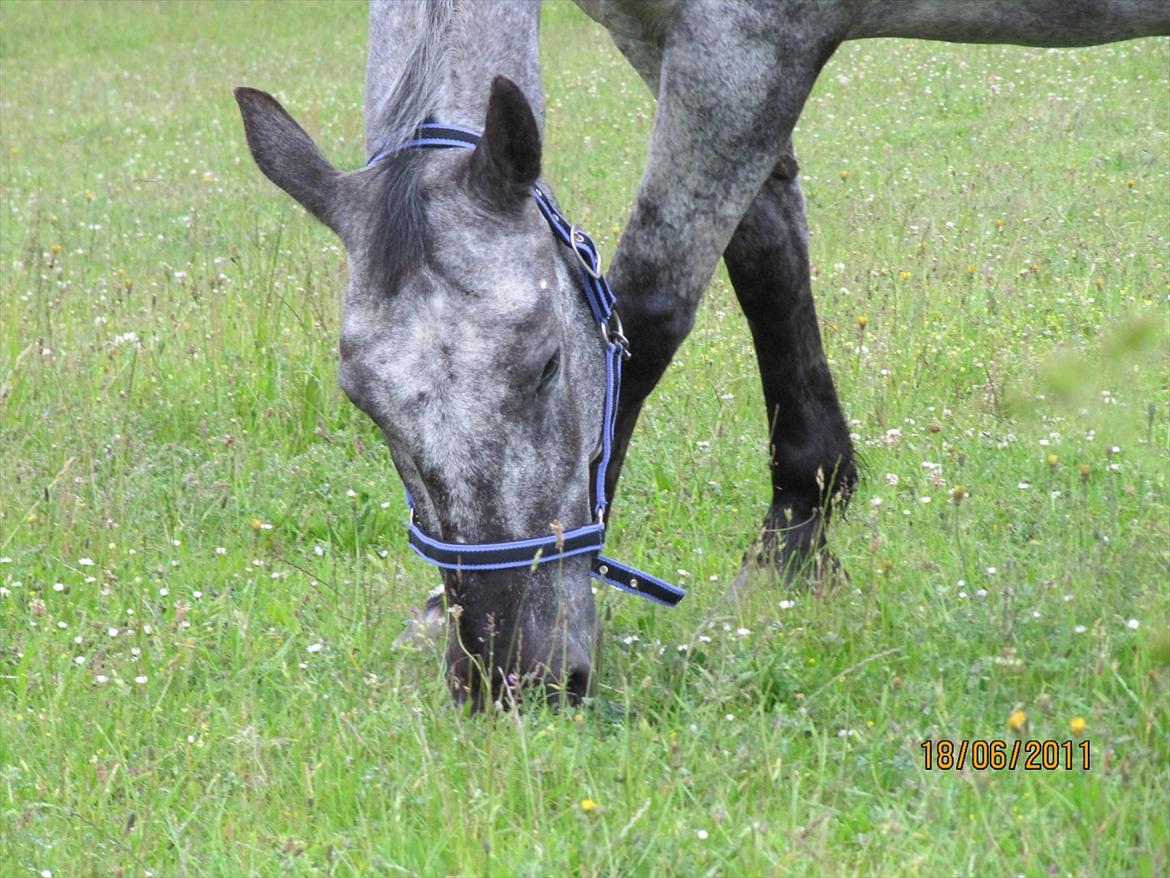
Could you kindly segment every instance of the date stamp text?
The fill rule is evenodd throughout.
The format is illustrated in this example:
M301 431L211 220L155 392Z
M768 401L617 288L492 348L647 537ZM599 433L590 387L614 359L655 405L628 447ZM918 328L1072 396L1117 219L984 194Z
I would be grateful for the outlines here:
M920 745L923 752L925 770L960 771L967 769L978 771L990 770L995 771L1022 769L1028 771L1091 770L1091 746L1089 740L1013 740L964 739L960 740L924 740Z

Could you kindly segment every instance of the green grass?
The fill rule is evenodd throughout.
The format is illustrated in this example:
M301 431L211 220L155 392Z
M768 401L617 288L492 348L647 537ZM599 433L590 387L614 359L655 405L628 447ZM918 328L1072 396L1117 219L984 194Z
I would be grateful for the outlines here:
M607 641L598 702L579 712L464 716L449 703L438 648L394 643L436 576L405 549L401 492L376 430L336 389L336 341L345 256L333 238L263 178L248 157L230 87L243 83L273 90L341 167L360 165L365 8L350 4L4 4L0 17L0 875L643 875L882 874L1165 875L1169 867L1170 360L1166 336L1170 246L1170 48L1164 39L1066 53L885 41L846 45L828 66L798 130L824 339L867 473L850 515L831 535L852 582L827 594L762 582L735 608L720 602L767 503L765 419L749 339L724 273L715 277L693 333L644 414L626 470L611 550L688 584L692 595L673 612L604 592ZM566 4L545 11L546 174L570 214L611 254L637 184L653 102L598 29ZM1093 761L1088 771L925 771L923 739L1008 739L1013 711L1027 712L1022 738L1069 740L1071 718L1084 718Z

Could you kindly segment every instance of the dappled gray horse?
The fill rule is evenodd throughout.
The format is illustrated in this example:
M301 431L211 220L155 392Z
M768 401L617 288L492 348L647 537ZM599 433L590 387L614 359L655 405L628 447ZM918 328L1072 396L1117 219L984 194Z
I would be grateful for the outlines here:
M819 554L830 513L848 499L857 477L849 436L822 348L811 295L805 214L790 135L820 69L843 40L882 36L1071 47L1170 33L1169 0L577 0L603 26L658 99L646 168L609 272L630 346L603 492L589 478L607 438L605 407L611 337L582 293L577 251L557 240L532 193L539 177L543 103L538 66L536 0L422 0L371 4L365 114L370 166L346 174L335 169L273 97L251 89L237 90L250 148L262 171L341 237L350 259L341 341L340 384L381 429L412 500L419 529L457 560L443 571L448 601L459 608L449 629L448 666L454 693L477 704L531 678L574 700L589 691L597 630L590 578L592 550L569 555L565 536L594 526L614 485L642 404L693 325L697 304L721 256L756 343L770 426L772 501L754 560L788 570ZM479 545L515 546L552 531L557 563L493 569L467 562ZM482 136L445 143L423 122L483 130Z

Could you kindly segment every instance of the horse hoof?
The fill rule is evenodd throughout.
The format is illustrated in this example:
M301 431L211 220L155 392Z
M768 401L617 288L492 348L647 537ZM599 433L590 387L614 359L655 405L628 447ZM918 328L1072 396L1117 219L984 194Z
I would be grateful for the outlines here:
M738 602L754 584L761 582L798 588L806 587L819 596L849 582L849 576L835 555L826 548L822 547L811 553L786 551L782 548L770 551L762 550L758 544L746 553L740 569L725 594L724 600L733 604Z

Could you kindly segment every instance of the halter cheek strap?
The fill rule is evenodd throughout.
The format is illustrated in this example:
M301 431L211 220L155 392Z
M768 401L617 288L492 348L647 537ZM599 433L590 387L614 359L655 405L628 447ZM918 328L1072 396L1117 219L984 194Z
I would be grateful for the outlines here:
M533 185L532 194L555 237L575 254L587 303L605 341L606 384L601 439L601 454L596 470L594 522L563 533L496 543L449 543L427 535L415 522L413 497L407 489L406 498L410 513L408 536L410 548L423 559L443 569L482 571L529 568L581 554L596 553L592 566L593 577L618 588L667 606L674 606L687 594L684 589L600 554L604 544L607 500L605 478L612 451L622 360L629 356L628 344L614 309L615 297L601 271L599 252L589 235L569 223L542 188ZM476 148L481 134L458 126L426 123L418 127L413 138L401 145L379 151L368 161L369 166L388 156L407 149Z

